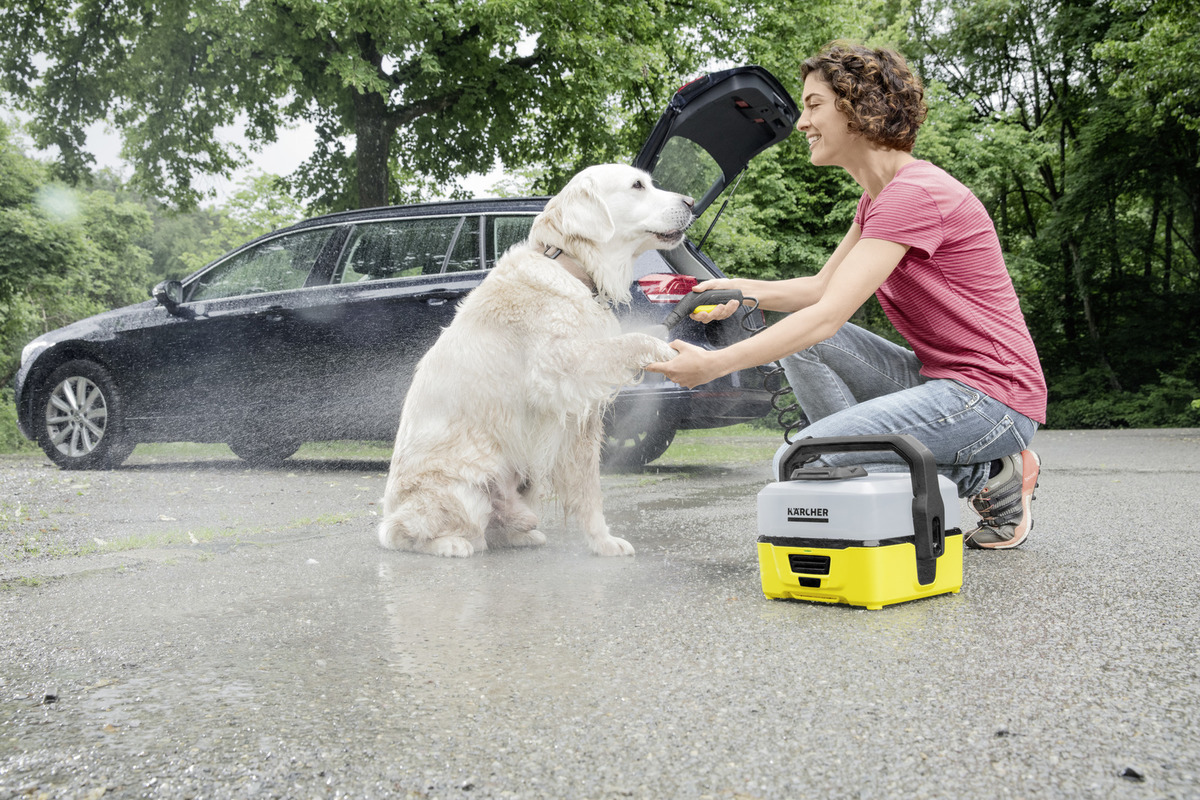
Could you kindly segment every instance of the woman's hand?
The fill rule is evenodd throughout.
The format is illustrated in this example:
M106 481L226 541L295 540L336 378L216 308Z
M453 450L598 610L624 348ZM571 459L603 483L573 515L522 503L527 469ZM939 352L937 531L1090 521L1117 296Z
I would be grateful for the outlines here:
M733 300L717 305L710 311L694 312L688 316L692 319L706 324L714 321L718 321L732 316L741 305L738 300ZM736 280L727 279L713 279L701 282L694 287L693 291L700 292L723 289L737 289Z
M709 351L684 341L677 340L670 343L670 347L678 352L677 356L670 361L647 364L644 370L662 374L678 385L690 388L706 383L726 373L718 362L720 351ZM735 306L737 301L731 301Z

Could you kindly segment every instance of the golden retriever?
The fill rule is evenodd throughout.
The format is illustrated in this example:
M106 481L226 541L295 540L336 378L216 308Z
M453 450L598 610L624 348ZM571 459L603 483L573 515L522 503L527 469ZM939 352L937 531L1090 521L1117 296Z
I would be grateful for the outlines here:
M379 537L383 547L464 558L492 546L531 546L545 543L536 510L543 496L554 494L568 516L582 523L591 552L604 556L633 554L633 546L610 533L602 511L599 463L605 408L621 386L635 379L645 364L675 357L666 343L644 333L622 333L611 306L629 303L633 260L644 251L677 247L692 219L692 198L656 189L647 173L621 164L591 166L576 175L533 221L528 240L509 249L479 286L462 301L452 322L419 364L403 406L385 491Z

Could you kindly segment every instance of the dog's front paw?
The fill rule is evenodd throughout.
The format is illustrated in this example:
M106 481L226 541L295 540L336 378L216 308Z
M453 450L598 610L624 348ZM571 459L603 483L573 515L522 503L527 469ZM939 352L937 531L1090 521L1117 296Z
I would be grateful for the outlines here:
M449 557L464 558L472 556L475 550L474 546L466 538L459 536L443 536L427 541L414 542L413 550L443 557Z
M547 540L545 534L537 530L532 530L528 531L515 533L510 533L507 538L507 545L514 547L527 547L540 546L545 544Z
M641 332L628 334L629 339L634 346L628 353L632 361L639 369L650 363L667 361L679 354L662 340Z
M665 343L658 343L654 353L656 361L661 362L670 361L678 355L678 352Z
M591 541L591 550L597 555L604 556L618 556L633 555L635 551L632 545L627 541L621 538L609 535L605 538Z

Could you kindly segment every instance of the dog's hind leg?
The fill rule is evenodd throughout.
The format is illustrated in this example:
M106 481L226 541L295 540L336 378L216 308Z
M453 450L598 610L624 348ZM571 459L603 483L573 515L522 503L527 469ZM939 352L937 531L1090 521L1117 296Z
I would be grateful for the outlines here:
M380 542L385 547L447 557L470 557L474 552L488 549L484 531L491 513L491 502L487 492L465 483L449 488L433 490L427 487L412 492L393 505L385 496L385 516L379 527Z
M537 515L529 506L530 487L521 481L520 476L514 476L493 486L491 495L492 505L492 517L486 532L487 541L496 546L538 546L546 543L546 537L542 532L536 529L539 521Z

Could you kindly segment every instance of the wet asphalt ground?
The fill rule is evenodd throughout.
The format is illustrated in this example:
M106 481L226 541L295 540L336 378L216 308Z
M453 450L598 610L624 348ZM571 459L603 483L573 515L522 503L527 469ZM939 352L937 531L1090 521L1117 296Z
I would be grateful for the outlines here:
M108 473L60 473L39 456L0 458L0 798L426 798L963 798L967 797L1194 798L1200 796L1200 625L1196 546L1200 483L1200 431L1039 432L1043 468L1033 533L1017 551L966 554L962 592L874 610L763 598L755 552L757 491L769 480L774 441L709 440L706 458L672 457L640 474L604 477L608 522L639 550L632 559L589 556L580 533L550 520L547 546L534 550L496 550L458 561L385 551L374 540L374 502L382 491L387 460L299 459L278 470L250 470L232 458L178 459L134 455L127 467Z

